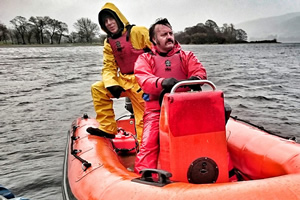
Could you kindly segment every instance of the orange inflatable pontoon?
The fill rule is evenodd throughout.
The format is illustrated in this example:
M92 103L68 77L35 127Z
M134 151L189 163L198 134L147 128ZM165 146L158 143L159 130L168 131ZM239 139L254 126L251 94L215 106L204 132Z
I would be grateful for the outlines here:
M73 122L69 132L65 155L63 179L63 199L92 200L129 200L136 199L151 200L168 199L172 200L215 199L244 199L300 199L300 145L294 141L282 138L268 133L254 126L234 118L226 119L226 113L224 109L224 99L222 91L217 91L211 82L205 81L200 84L208 84L213 87L213 91L175 93L176 88L187 83L181 83L173 90L163 98L160 123L160 146L159 169L146 169L140 174L136 174L131 171L134 164L135 154L131 149L122 153L117 152L113 140L91 135L86 132L87 127L98 127L98 122L93 118L84 115ZM118 123L121 129L134 134L134 128L133 119L120 119ZM229 178L230 174L234 174L236 178ZM126 147L132 144L126 140Z

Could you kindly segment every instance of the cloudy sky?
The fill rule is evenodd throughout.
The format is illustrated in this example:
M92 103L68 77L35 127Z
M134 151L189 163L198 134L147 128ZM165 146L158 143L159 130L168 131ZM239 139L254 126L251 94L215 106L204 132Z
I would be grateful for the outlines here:
M260 18L282 15L294 12L300 12L300 0L212 0L111 0L121 11L132 24L141 25L148 27L159 17L167 17L171 23L175 32L184 30L184 28L196 25L198 23L205 23L206 20L210 19L216 22L218 26L222 26L224 23L235 24ZM69 27L72 31L74 22L82 17L88 18L97 24L97 15L101 8L107 1L99 0L0 0L0 22L10 27L9 21L18 16L22 16L28 19L32 16L48 16L68 24Z

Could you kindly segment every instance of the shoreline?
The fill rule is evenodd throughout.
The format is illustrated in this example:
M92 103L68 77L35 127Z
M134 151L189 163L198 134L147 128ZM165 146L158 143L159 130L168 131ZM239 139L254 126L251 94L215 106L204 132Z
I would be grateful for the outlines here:
M72 43L74 44L68 43L65 43L61 44L24 44L26 45L20 44L0 44L0 48L21 48L40 47L50 47L48 48L55 47L72 47L97 46L103 47L103 44L97 43L91 43L93 44L87 43ZM227 45L237 44L235 45L244 44L285 44L300 44L300 42L285 42L287 43L281 42L276 42L265 40L263 41L251 41L243 43L227 43ZM183 45L225 45L223 44L180 44Z
M103 46L102 44L98 43L91 43L93 44L87 43L63 43L61 44L0 44L0 48L3 47L15 47L19 48L34 47L72 47L89 46Z

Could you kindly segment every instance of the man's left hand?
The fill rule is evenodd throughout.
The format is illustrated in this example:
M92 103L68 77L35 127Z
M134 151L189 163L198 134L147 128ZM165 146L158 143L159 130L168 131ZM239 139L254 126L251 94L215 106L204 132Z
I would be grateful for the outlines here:
M188 87L194 91L202 91L200 84L195 84L191 85L187 85ZM186 80L201 80L201 79L195 76L192 76L188 79Z

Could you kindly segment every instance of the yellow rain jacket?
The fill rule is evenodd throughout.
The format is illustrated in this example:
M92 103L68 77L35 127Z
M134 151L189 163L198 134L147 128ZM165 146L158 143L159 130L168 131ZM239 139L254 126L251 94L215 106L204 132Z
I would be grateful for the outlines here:
M134 84L137 84L135 78L133 74L123 74L118 71L119 66L116 64L112 49L110 45L106 38L104 42L103 59L102 80L104 83L106 88L114 85L118 85L122 86L126 90L132 88ZM135 49L143 49L147 47L150 49L151 47L151 43L149 40L149 33L146 27L137 26L133 26L131 30L130 36L130 40L132 45ZM111 3L106 3L102 8L100 12L106 9L113 11L119 18L123 24L124 30L123 35L126 31L125 27L130 24L128 21L115 5ZM99 20L100 25L103 31L107 32L103 23ZM120 78L117 78L118 74Z
M95 82L92 86L92 94L95 110L97 114L96 120L100 123L99 129L108 133L113 134L117 134L117 126L113 109L113 103L112 96L106 88L112 86L119 85L126 91L121 94L121 97L129 97L132 103L135 119L137 138L139 142L141 141L143 126L144 102L142 98L142 92L135 78L134 74L123 74L119 71L119 67L116 62L111 46L106 40L104 41L103 58L102 81ZM130 24L128 21L115 5L111 3L106 3L99 13L99 22L101 29L107 33L108 37L114 37L106 28L104 24L103 15L105 12L109 12L116 19L119 29L119 35L126 34L126 26ZM143 49L151 47L151 43L149 40L149 33L147 27L133 26L130 33L130 41L134 49Z

